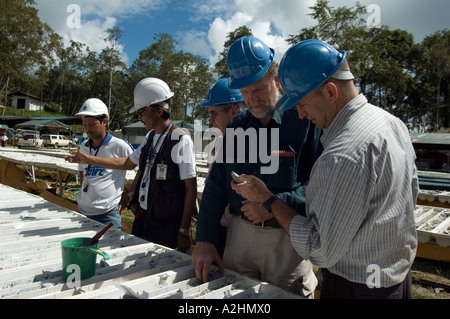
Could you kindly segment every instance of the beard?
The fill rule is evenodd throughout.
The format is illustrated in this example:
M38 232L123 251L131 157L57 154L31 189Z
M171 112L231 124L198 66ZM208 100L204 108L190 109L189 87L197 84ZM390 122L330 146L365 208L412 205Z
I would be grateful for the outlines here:
M274 110L279 97L278 94L274 94L270 100L266 101L261 101L247 106L248 109L253 116L258 119L262 119L273 113Z
M253 116L258 119L262 119L271 114L273 110L270 106L266 105L263 105L259 104L258 106L252 105L254 106L249 106L248 109Z

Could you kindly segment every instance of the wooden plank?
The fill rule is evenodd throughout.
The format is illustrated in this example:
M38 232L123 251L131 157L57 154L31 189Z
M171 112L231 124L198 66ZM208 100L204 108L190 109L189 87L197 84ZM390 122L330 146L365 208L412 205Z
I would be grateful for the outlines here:
M417 253L416 257L431 260L443 262L450 262L450 248L441 247L437 245L421 243L419 241Z

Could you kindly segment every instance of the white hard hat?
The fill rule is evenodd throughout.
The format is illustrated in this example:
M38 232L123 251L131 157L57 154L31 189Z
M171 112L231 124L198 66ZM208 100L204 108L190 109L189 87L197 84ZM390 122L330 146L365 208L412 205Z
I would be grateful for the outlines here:
M151 78L146 78L140 81L137 85L134 92L134 107L128 112L133 113L137 111L142 108L150 106L156 104L161 104L162 107L168 110L170 106L166 103L162 104L162 102L166 101L173 97L174 93L170 89L168 85L163 81L159 79L149 77Z
M104 103L104 102L99 99L95 98L91 98L91 99L86 100L80 110L76 115L77 116L84 116L99 117L104 115L108 117L109 117L109 112L107 107Z

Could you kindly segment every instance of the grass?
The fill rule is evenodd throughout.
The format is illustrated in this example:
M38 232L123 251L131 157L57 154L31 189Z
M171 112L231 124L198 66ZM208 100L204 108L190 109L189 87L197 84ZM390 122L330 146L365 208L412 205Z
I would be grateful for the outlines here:
M122 220L131 224L133 224L135 216L134 215L129 209L125 209L122 213Z
M63 191L63 196L61 196L65 199L73 201L76 201L77 192L79 191L79 188L70 188ZM125 209L122 213L122 220L131 224L134 222L134 215L129 209Z

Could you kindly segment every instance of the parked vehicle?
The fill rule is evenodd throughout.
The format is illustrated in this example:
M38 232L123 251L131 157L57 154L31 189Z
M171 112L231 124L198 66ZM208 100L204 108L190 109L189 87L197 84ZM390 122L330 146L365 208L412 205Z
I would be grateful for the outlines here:
M33 133L27 133L23 132L19 137L18 142L18 148L42 148L43 146L43 142L44 142L42 138L40 138L39 134Z
M71 141L64 136L63 135L49 134L43 134L41 138L43 139L43 143L44 147L52 147L56 149L56 148L61 147L68 147L71 145Z

